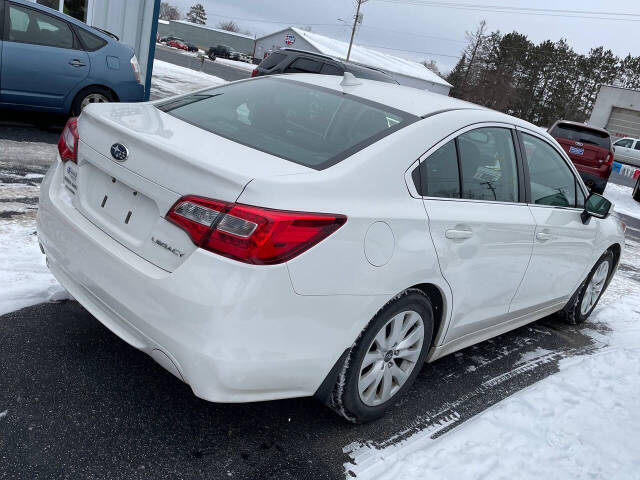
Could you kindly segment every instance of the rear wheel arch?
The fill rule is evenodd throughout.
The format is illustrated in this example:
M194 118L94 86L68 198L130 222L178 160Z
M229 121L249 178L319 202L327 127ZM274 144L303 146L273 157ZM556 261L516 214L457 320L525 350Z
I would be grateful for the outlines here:
M433 334L430 348L434 348L436 341L440 338L441 330L445 324L445 313L447 304L445 294L439 287L432 283L422 283L411 286L405 290L416 289L422 291L428 298L432 306L434 323Z

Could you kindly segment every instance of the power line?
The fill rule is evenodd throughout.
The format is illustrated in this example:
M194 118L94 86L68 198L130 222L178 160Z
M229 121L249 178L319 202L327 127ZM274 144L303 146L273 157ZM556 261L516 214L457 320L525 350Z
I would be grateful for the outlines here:
M414 0L376 0L377 2L421 6L428 6L436 8L454 9L461 10L485 12L501 13L537 16L590 19L593 20L604 20L634 22L640 22L640 15L640 14L621 14L613 12L600 12L599 14L620 16L625 15L632 17L639 17L639 18L630 18L610 16L604 17L598 16L559 14L550 13L556 10L547 9L548 13L539 13L535 11L530 11L516 7L484 6L476 6L472 4L458 4L439 2L433 2ZM566 12L573 12L568 10Z

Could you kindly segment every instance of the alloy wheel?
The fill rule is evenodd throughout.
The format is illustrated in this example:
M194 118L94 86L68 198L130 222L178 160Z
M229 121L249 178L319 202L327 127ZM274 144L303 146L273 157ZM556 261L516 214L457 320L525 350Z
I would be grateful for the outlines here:
M378 332L368 348L360 367L358 382L358 390L361 401L368 406L377 406L386 402L398 392L406 382L414 369L421 352L424 340L424 323L422 318L416 311L404 311L392 317Z
M594 307L600 296L604 288L609 271L609 261L604 261L598 266L589 283L586 287L582 298L580 311L583 316L587 314Z

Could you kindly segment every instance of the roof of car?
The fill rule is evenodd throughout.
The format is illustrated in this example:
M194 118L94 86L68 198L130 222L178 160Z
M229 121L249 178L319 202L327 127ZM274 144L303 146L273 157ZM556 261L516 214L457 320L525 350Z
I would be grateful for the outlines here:
M401 110L420 117L425 117L452 110L465 110L486 111L488 115L488 121L503 122L522 127L540 134L550 139L553 137L527 121L468 102L441 94L406 86L358 78L359 85L347 87L340 86L343 77L339 76L296 73L292 74L278 75L279 78L298 81L346 93Z
M561 123L563 124L567 124L575 126L577 126L600 132L609 135L608 131L602 128L596 127L595 126L584 123L572 121L564 120L558 120L554 125L554 126Z
M311 51L300 49L287 47L279 49L279 51L301 53L301 54L313 56L337 62L347 66L362 68L379 72L383 73L388 75L388 72L380 68L356 62L351 61L347 61L338 57L333 56Z

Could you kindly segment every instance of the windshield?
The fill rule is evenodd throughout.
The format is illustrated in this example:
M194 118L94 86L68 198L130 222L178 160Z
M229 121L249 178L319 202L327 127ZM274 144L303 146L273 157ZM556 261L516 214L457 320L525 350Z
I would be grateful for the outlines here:
M573 141L595 145L610 150L610 138L609 134L577 125L559 123L554 127L550 133L554 137L568 139Z
M417 120L414 115L344 93L295 81L271 77L265 77L260 79L234 83L183 97L158 106L162 110L189 123L239 143L318 170L328 168L387 135Z

